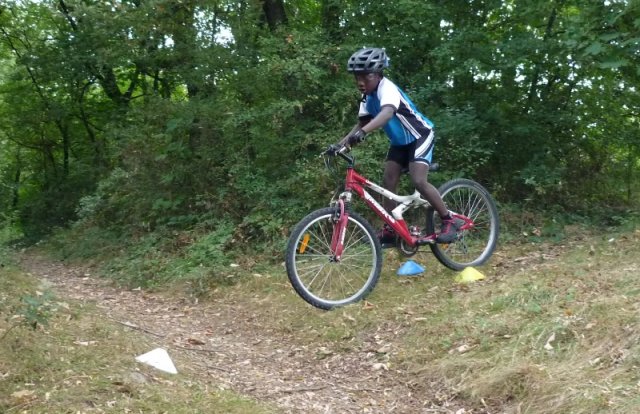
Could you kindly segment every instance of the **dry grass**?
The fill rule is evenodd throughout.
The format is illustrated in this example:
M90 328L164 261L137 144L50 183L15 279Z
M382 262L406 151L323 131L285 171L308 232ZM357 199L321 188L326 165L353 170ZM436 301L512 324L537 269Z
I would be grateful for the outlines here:
M640 373L640 331L637 277L640 272L640 231L630 231L605 238L574 230L575 234L559 243L537 243L515 242L503 247L489 265L479 269L488 276L485 281L469 285L455 285L454 275L428 256L419 259L427 269L424 276L417 278L398 278L394 272L402 261L394 252L386 252L386 267L380 282L365 305L361 303L332 312L317 311L303 303L289 288L282 273L250 282L226 292L242 300L248 287L266 300L269 323L273 328L295 333L301 343L321 343L347 353L357 350L374 337L381 343L392 343L388 360L414 392L422 394L425 401L455 401L469 412L540 413L640 413Z
M24 307L19 298L27 294L40 299L46 287L37 285L31 276L24 274L9 266L3 266L0 270L0 402L0 413L245 413L267 413L276 411L268 406L218 388L204 379L183 371L177 375L166 374L136 362L133 358L154 348L151 341L103 317L95 308L53 298L40 303L49 308L46 325L37 324L35 329L23 318L16 316L23 313Z
M437 407L442 412L491 413L640 413L640 329L639 316L640 230L631 230L605 238L574 228L569 237L560 242L536 242L512 240L499 248L491 263L480 269L487 277L484 281L467 285L454 284L455 273L443 268L428 253L416 259L427 269L422 277L400 278L394 274L403 259L390 250L385 253L385 269L380 282L367 301L327 313L308 306L291 289L283 268L246 268L247 276L238 284L211 292L208 301L236 307L258 319L252 325L259 335L280 335L303 349L323 351L309 358L322 359L326 350L331 359L340 356L348 360L369 357L384 363L386 384L395 384L416 401L416 407ZM95 320L91 309L73 309L59 313L49 328L33 332L25 328L11 333L0 343L0 397L21 390L34 391L34 402L25 401L28 412L46 412L49 407L73 407L73 411L89 411L115 402L114 412L139 412L187 412L167 405L172 401L193 401L201 405L188 412L268 412L268 408L234 394L208 394L208 384L195 378L174 379L142 370L143 385L132 381L143 368L133 365L128 357L113 358L98 350L104 346L129 356L145 350L144 344L134 343L124 330ZM19 402L5 396L0 398L0 409L19 411ZM100 347L80 347L73 342L96 337ZM357 375L344 366L344 375ZM13 362L19 356L30 364Z

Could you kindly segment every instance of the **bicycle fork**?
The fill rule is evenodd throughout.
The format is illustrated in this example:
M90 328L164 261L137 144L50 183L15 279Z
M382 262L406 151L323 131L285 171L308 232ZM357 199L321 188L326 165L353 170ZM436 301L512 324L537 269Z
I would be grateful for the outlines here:
M344 250L344 243L348 219L347 209L345 207L345 201L342 199L338 199L336 203L336 210L332 218L333 224L333 231L331 245L331 251L333 254L331 261L340 262L342 254Z

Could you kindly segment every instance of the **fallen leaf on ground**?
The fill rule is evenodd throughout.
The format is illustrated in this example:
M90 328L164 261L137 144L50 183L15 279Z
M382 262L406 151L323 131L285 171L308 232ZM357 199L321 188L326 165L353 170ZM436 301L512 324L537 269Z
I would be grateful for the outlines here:
M30 390L21 390L15 392L11 394L11 397L19 403L23 403L31 400L36 397L34 391Z
M381 363L376 363L374 364L373 364L372 368L377 371L379 370L383 370L388 371L389 369L387 364Z
M84 346L88 346L93 345L97 343L97 341L75 341L73 342L75 345Z
M189 344L194 345L205 345L205 342L199 339L195 338L188 338L187 341Z
M364 300L363 309L368 310L368 309L372 309L376 306L370 302Z

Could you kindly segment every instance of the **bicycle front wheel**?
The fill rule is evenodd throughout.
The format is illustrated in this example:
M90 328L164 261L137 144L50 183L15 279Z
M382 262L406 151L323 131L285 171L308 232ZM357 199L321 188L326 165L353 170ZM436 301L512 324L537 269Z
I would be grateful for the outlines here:
M287 247L285 264L289 280L297 293L306 301L316 307L327 310L356 302L363 299L376 285L380 275L382 264L381 246L370 223L356 213L349 211L343 251L340 260L336 260L331 247L337 208L330 207L314 211L301 220L292 231Z
M486 262L491 256L496 247L499 231L499 220L497 208L494 201L488 191L477 182L466 179L455 179L445 183L438 189L446 206L450 211L467 216L473 220L475 226L471 229L462 231L457 240L448 244L434 244L430 245L432 251L436 258L444 265L454 270L461 270L469 266L477 266ZM436 228L440 226L440 217L433 209L429 209L427 216L427 229L429 234L433 234Z

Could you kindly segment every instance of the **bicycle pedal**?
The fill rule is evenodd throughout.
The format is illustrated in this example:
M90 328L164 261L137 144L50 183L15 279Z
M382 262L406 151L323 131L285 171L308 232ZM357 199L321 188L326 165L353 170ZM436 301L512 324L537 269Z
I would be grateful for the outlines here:
M417 240L416 243L419 247L420 246L435 244L436 242L436 236L434 235L432 236L427 237Z

